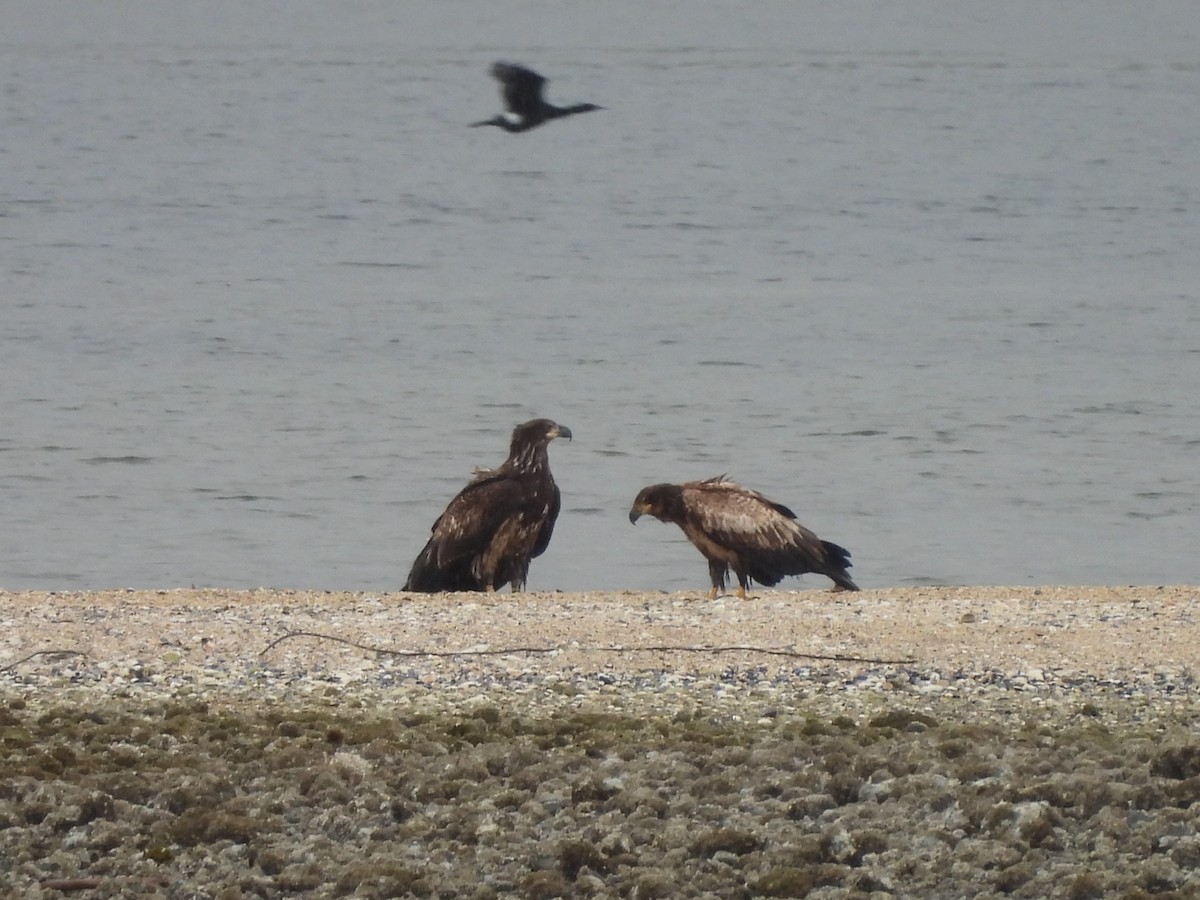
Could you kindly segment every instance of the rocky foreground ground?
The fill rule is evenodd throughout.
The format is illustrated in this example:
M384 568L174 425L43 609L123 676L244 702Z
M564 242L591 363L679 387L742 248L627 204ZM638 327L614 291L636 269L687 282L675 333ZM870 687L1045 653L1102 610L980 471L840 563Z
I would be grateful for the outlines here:
M1200 705L1195 677L1200 648L1200 588L1132 588L919 588L850 594L767 592L748 602L680 594L550 594L429 597L275 591L131 591L70 594L0 593L0 897L501 897L1126 898L1200 896Z

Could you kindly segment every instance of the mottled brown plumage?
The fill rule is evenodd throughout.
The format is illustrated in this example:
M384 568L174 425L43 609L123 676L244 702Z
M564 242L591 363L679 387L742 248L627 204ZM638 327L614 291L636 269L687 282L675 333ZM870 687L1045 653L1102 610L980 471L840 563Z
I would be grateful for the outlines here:
M449 591L494 591L510 583L514 592L524 589L531 560L546 551L560 508L560 492L550 472L547 448L550 441L558 437L572 438L570 430L547 419L537 419L517 426L513 431L508 460L495 469L479 469L466 487L455 496L431 528L431 536L413 564L403 590L430 593Z
M779 583L784 576L811 573L823 574L835 582L835 590L859 590L846 571L850 566L848 550L818 537L798 522L792 510L754 491L719 476L708 480L648 486L640 491L629 514L634 524L642 514L649 514L662 521L677 524L708 561L712 586L711 599L726 587L728 569L733 568L739 582L738 596L744 599L751 580L770 587Z

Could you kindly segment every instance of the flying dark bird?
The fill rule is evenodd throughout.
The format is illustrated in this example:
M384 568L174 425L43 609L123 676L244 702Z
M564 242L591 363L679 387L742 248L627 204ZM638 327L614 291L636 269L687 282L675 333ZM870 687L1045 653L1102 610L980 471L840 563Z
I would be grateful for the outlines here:
M490 69L490 74L501 83L501 95L506 109L505 113L483 121L472 123L472 127L494 125L513 133L527 131L549 120L604 108L593 104L587 103L564 107L556 107L546 102L542 95L546 80L543 76L523 66L502 62L495 62Z
M664 521L677 524L708 561L712 586L710 600L725 588L728 569L732 567L739 581L738 597L744 600L751 581L773 587L785 576L816 572L835 581L835 590L859 591L845 570L851 567L848 550L822 539L796 521L794 512L757 492L720 477L677 484L657 484L643 488L636 497L628 518L634 523L645 513Z
M536 419L514 427L508 459L496 469L477 469L471 482L456 495L431 528L431 537L413 564L403 590L430 593L448 591L493 591L511 583L513 593L524 589L530 561L547 549L560 508L560 493L550 471L547 448L550 441L558 437L572 438L570 429L547 419Z

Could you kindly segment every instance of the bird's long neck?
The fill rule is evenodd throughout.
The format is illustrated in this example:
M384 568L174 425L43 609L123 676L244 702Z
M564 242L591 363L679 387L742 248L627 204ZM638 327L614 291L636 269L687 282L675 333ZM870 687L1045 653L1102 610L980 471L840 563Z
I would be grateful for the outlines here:
M686 517L686 511L684 503L682 490L672 485L659 496L661 513L658 517L662 520L682 525Z
M509 465L518 470L528 472L548 467L548 455L546 445L538 442L532 443L521 443L515 442L510 446Z

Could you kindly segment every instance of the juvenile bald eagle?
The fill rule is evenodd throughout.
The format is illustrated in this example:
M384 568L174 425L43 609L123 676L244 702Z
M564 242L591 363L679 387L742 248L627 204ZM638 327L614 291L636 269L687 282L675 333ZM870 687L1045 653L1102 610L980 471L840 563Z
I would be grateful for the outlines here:
M403 590L430 593L448 591L493 591L511 583L513 593L524 589L530 561L547 549L560 508L560 493L550 471L547 448L550 441L558 437L572 438L570 429L547 419L536 419L514 427L508 459L496 469L477 469L474 478L456 495L433 525L430 538L414 562Z
M642 514L649 514L663 521L677 524L708 561L712 586L710 600L725 588L728 570L732 566L739 582L738 597L744 600L751 581L773 587L785 576L812 572L825 575L835 582L835 590L859 590L846 571L851 566L848 550L822 539L796 521L796 515L787 507L769 500L766 496L718 476L709 480L647 486L638 493L628 517L634 524Z
M588 111L601 110L600 106L590 103L579 104L567 107L557 107L545 101L542 94L547 80L535 71L519 65L495 61L489 72L501 85L501 94L506 109L504 113L482 121L472 123L472 127L495 125L511 133L525 132L550 120Z

